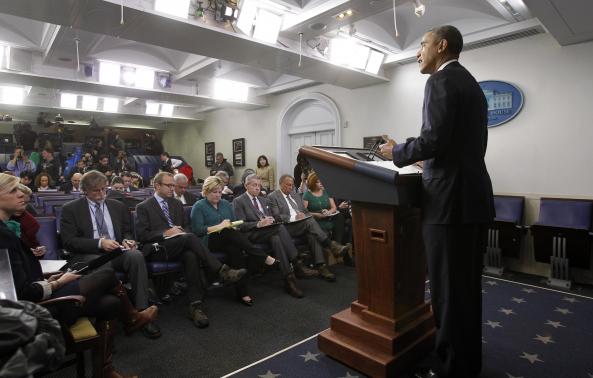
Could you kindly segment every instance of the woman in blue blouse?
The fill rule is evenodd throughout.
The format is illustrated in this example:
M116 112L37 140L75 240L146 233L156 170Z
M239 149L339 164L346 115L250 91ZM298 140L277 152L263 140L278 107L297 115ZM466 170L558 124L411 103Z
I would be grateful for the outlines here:
M231 222L237 221L231 203L221 198L222 192L225 185L223 180L216 176L210 176L205 179L202 189L203 198L195 203L192 208L191 215L192 231L201 238L211 251L223 251L227 254L228 265L234 269L245 268L247 264L246 257L242 251L246 251L248 257L256 261L251 261L261 267L262 262L268 265L276 265L278 261L264 252L254 247L245 235L232 227ZM235 284L237 293L243 303L250 306L254 303L247 290L246 277Z

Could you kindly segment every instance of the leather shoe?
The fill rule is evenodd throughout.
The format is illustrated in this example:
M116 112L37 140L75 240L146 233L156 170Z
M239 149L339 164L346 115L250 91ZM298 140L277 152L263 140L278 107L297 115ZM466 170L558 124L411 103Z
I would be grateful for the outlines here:
M296 286L296 278L294 274L295 273L291 273L286 276L285 287L286 292L290 294L292 296L296 298L303 298L304 296L303 292Z
M431 369L427 368L422 368L416 371L415 370L413 377L416 378L436 378L440 377Z
M142 328L142 334L146 337L150 339L156 339L160 337L161 337L161 333L160 329L156 323L152 322L151 322Z
M239 281L246 273L246 269L231 269L228 265L224 264L221 268L219 272L219 275L221 279L222 279L224 283L235 283Z
M311 269L306 266L305 265L302 261L298 260L296 260L293 264L296 277L301 278L308 278L315 277L319 276L319 272L316 270Z
M200 304L191 304L190 307L189 312L189 316L192 321L197 328L203 328L208 327L209 323L209 321L207 317L200 307Z
M335 282L336 280L335 274L332 273L329 269L326 264L323 264L318 267L319 277L329 282Z
M254 303L253 298L249 299L250 300L245 300L241 298L239 298L240 302L245 305L249 307L253 306Z
M125 334L129 335L137 330L142 328L153 321L156 317L158 313L158 306L152 305L144 310L136 312L124 325Z

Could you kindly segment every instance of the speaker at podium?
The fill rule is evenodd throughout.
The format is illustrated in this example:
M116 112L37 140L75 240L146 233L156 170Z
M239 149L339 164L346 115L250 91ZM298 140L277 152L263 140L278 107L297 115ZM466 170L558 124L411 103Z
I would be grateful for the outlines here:
M391 377L406 371L426 356L433 349L435 329L430 303L425 301L426 262L423 250L420 206L422 178L422 169L416 166L398 168L388 159L378 153L378 144L369 149L318 146L303 146L300 150L323 181L324 185L334 197L351 200L358 287L358 297L349 308L331 316L330 328L319 334L318 343L320 351L372 377Z

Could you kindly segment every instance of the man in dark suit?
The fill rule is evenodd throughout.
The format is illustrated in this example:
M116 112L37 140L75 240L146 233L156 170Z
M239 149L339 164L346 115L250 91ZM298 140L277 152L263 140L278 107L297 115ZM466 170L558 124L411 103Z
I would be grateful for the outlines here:
M190 230L182 204L173 198L173 189L175 185L172 174L167 172L159 172L154 179L155 194L136 206L137 216L136 230L139 241L144 244L143 252L149 261L182 260L185 275L188 285L188 298L190 303L189 314L195 326L202 328L209 326L208 319L202 308L202 303L205 293L200 266L200 261L207 271L217 273L223 282L233 283L239 281L246 272L246 269L233 270L213 256L196 235L190 232L187 233L183 230Z
M185 206L191 206L201 198L197 196L192 193L187 191L188 184L188 180L186 175L182 173L174 174L175 189L174 187L174 198L178 200Z
M79 192L81 191L80 186L80 184L83 174L79 173L74 173L71 178L70 181L64 184L61 189L67 194L75 192Z
M138 250L130 229L130 216L126 207L118 201L106 199L107 179L105 175L97 171L91 171L84 174L80 182L80 186L86 196L67 203L63 206L60 224L60 234L64 247L73 254L75 261L90 261L105 253L122 247L129 248L123 254L105 265L126 273L132 286L136 309L141 310L148 308L148 279L145 260L143 254ZM143 334L150 338L158 338L161 334L159 327L155 323L150 323L143 328Z
M274 221L267 198L259 197L261 190L261 181L257 175L253 174L246 177L245 182L246 192L233 200L233 207L237 218L245 221L240 227L241 231L245 232L251 242L269 242L274 253L274 257L280 261L280 268L285 278L285 289L292 296L298 298L302 298L303 294L296 284L296 277L293 268L299 271L303 276L310 276L317 275L317 272L310 270L297 260L297 256L298 252L286 228L281 224L273 225Z
M268 195L272 214L277 221L285 223L286 228L292 237L306 237L316 265L318 269L320 277L331 282L335 281L335 275L329 270L325 261L324 253L324 249L337 256L347 254L349 248L339 244L331 239L321 228L305 207L301 196L294 193L294 178L290 175L282 175L279 180L279 188Z
M140 189L138 189L132 185L132 176L129 171L128 173L127 171L121 174L121 176L124 186L124 192L129 193L134 191L138 191Z
M423 185L423 236L428 265L432 303L437 330L433 371L419 371L417 376L478 377L481 369L481 324L482 318L481 287L482 255L486 246L487 225L492 221L494 214L492 185L484 161L487 143L487 104L483 93L475 78L457 61L463 45L461 33L451 25L433 29L424 35L417 57L421 73L431 75L426 83L423 113L423 123L419 137L407 139L405 143L397 144L391 141L382 147L382 152L392 154L394 163L400 167L424 160Z

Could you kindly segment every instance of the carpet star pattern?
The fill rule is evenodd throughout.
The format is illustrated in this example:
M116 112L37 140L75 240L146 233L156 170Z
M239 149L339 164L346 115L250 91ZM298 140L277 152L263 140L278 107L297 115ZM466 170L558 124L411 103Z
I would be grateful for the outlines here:
M555 341L553 341L551 336L540 336L539 334L533 339L539 341L546 345L550 343L555 343Z
M491 281L486 281L485 284L487 284L491 286L495 286L499 284L495 281L493 281L489 280Z
M267 370L266 374L262 375L257 376L259 377L262 378L272 378L278 377L282 376L279 374L275 374L273 373L269 370Z
M547 320L545 324L554 327L554 328L565 327L561 322L551 321L552 320Z
M569 314L573 314L572 313L569 309L564 308L560 308L556 307L554 311L557 312L561 313L565 315Z
M517 314L511 309L501 308L497 311L504 313L506 315Z
M541 362L543 363L544 361L540 359L539 358L538 354L531 354L524 352L523 353L521 356L518 357L528 360L531 364L534 364L536 362Z
M524 378L521 376L514 376L509 373L506 373L507 377L508 378Z
M314 361L318 362L317 356L319 356L319 353L315 354L310 352L311 351L306 351L308 352L304 355L299 355L304 358L304 362L310 361Z
M572 304L576 303L579 303L580 301L578 299L571 297L565 297L561 300L563 300L567 302L574 303Z
M341 377L338 378L359 378L359 376L357 375L351 375L349 371L347 371L345 376Z
M529 293L527 294L535 293L535 290L530 288L524 288L523 287L522 292Z
M500 322L496 322L489 320L488 320L482 324L490 326L493 329L498 328L502 328L502 325L501 327Z
M526 302L525 299L521 298L514 297L510 300L518 304L524 303Z

